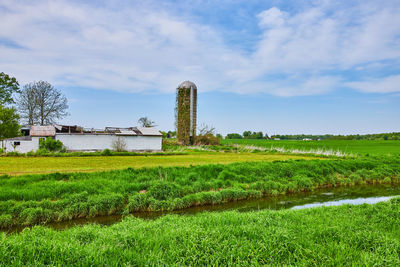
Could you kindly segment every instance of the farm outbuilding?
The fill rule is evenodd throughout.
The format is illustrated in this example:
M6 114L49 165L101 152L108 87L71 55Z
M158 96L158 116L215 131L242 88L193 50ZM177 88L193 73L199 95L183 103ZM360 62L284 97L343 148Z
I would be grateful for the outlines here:
M26 136L7 139L2 141L2 148L7 152L16 152L25 153L38 150L40 140L49 137L62 142L68 151L101 151L107 149L113 150L116 143L122 145L123 150L130 151L162 151L162 135L155 127L130 127L126 128L114 127L107 127L103 130L87 129L78 126L56 125L54 126L31 126L29 131L25 131Z

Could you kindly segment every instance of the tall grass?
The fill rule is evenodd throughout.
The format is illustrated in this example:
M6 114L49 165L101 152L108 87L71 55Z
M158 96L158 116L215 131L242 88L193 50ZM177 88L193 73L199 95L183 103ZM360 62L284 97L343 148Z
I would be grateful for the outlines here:
M53 265L60 266L144 266L155 265L168 266L172 265L211 266L256 266L260 265L281 266L291 265L306 266L400 266L400 199L394 199L389 202L372 205L329 207L300 210L266 211L241 213L232 211L220 213L204 213L193 216L167 216L154 220L143 220L130 217L117 224L107 227L96 225L89 225L82 227L76 227L63 231L57 231L40 226L25 230L19 234L0 234L0 266L31 266Z
M273 146L271 143L271 147L267 148L265 147L261 147L253 145L245 145L233 144L233 147L237 148L239 152L240 151L247 151L252 152L256 151L277 152L281 153L300 154L305 154L320 155L329 157L333 156L334 157L353 157L355 156L351 153L345 153L339 150L328 149L324 148L307 149L295 148L288 148L277 146Z
M0 227L8 227L18 225L27 225L109 214L126 214L137 211L176 210L198 205L215 204L231 201L304 191L311 191L318 187L362 184L369 183L395 183L399 182L400 164L400 156L396 157L371 157L340 160L294 160L278 162L264 162L206 165L186 167L151 168L135 169L129 168L124 170L90 173L56 173L45 175L29 175L14 177L5 175L0 177Z

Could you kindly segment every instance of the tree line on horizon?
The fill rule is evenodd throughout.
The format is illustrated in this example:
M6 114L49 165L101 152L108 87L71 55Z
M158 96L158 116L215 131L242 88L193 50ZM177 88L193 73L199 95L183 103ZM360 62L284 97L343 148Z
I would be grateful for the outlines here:
M286 140L320 140L400 140L400 132L385 133L373 134L369 134L359 135L361 134L353 135L334 135L330 134L320 135L307 135L303 134L293 135L274 135L268 136L268 133L264 134L261 132L256 132L246 131L242 134L236 133L230 133L226 135L225 139L270 139L275 140L273 139Z

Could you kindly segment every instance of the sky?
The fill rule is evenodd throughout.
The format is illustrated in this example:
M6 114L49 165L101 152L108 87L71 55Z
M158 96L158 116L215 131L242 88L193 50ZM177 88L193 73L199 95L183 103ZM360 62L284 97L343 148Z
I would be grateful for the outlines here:
M48 81L68 97L70 115L59 122L99 129L109 126L135 126L140 117L146 116L155 122L160 130L174 130L175 91L178 85L185 80L193 81L198 87L198 123L214 126L217 132L224 134L249 130L271 134L361 134L400 131L400 1L368 0L337 1L273 0L209 0L145 1L102 0L86 1L62 0L41 1L0 0L0 71L15 76L21 85L40 80Z

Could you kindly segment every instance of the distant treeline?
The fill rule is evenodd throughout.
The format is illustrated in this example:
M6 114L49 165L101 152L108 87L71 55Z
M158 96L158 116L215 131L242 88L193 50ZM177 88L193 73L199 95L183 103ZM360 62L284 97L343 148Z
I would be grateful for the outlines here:
M227 134L226 139L269 139L292 140L400 140L400 132L386 133L375 134L357 135L333 135L329 134L323 135L307 135L303 134L295 135L273 135L269 137L268 134L264 134L261 132L256 132L246 131L242 133L244 134L234 133Z

